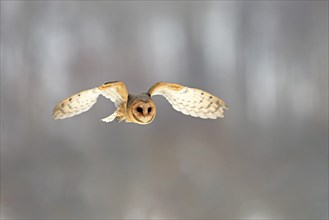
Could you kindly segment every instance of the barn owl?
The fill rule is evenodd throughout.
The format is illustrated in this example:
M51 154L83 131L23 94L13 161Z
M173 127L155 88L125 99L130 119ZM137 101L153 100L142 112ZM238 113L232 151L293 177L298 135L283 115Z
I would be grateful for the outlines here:
M105 83L97 87L77 93L61 101L54 109L52 114L55 119L62 119L74 116L89 110L96 102L100 94L114 102L117 108L115 112L107 117L100 119L104 122L110 122L115 119L120 122L123 121L145 125L151 123L155 118L157 109L152 97L155 95L162 95L167 99L174 109L183 113L183 114L206 119L215 119L218 117L224 117L224 109L229 109L222 100L214 96L209 93L199 89L186 87L178 84L159 82L153 85L147 92L136 95L129 94L124 82L115 81Z

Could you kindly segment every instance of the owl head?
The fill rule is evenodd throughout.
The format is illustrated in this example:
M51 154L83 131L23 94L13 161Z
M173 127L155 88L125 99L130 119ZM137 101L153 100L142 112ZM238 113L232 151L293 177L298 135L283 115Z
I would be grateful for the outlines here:
M132 110L127 113L132 115L130 116L135 119L139 124L147 124L151 123L154 119L156 115L156 106L154 102L151 98L149 94L145 93L135 96L130 94L128 98L127 109L131 109Z

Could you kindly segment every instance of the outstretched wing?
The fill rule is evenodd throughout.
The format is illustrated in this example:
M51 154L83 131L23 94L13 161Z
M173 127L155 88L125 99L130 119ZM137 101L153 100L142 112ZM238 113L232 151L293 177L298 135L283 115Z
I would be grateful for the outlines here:
M162 82L158 82L151 87L148 92L151 96L156 95L161 95L165 97L169 102L175 110L182 112L183 114L190 115L194 117L206 118L215 119L218 117L224 117L224 109L229 109L222 100L211 94L202 90L194 88L191 88L177 84L168 83Z
M52 113L54 119L62 119L74 116L89 110L96 102L99 95L102 95L108 99L115 103L116 107L119 107L123 102L127 102L128 94L128 90L123 82L116 81L114 82L107 82L100 86L88 90L82 91L78 93L73 95L70 97L65 99L58 104L57 104Z

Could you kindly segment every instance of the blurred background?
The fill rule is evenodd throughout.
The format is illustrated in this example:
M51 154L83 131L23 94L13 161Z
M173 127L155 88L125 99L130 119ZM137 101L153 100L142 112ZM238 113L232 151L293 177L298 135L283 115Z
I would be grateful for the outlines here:
M328 217L328 1L177 1L123 1L1 1L1 218L143 218L213 218L217 219L232 218L300 218L311 219ZM144 92L156 81L173 82L204 89L223 99L230 108L224 119L206 120L186 116L174 110L163 97L157 96L158 114L154 122L147 126L114 122L107 124L99 120L115 111L114 104L102 97L90 112L65 120L53 120L51 116L52 109L58 102L74 93L114 80L124 81L132 93Z

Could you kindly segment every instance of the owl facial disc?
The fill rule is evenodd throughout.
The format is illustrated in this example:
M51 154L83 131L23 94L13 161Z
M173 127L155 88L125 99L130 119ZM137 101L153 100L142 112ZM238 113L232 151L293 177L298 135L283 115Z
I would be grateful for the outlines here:
M132 108L132 112L133 116L135 119L143 124L147 124L152 122L156 114L156 108L154 102L150 99L146 101L137 99L137 100L134 101Z

